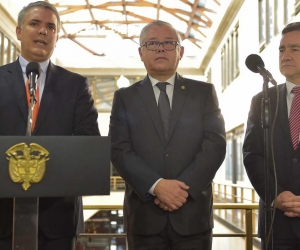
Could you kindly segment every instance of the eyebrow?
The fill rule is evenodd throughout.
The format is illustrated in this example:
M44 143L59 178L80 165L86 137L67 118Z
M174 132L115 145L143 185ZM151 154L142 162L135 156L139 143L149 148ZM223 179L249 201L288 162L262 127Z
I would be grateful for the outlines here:
M156 37L152 37L148 39L150 40L148 41L152 40L150 41L157 41L158 38ZM173 40L175 39L171 37L167 37L164 39L169 40Z
M300 48L300 44L290 44L286 46L284 46L284 45L279 47L279 49L286 48L284 47L293 48Z
M34 21L40 23L43 21L36 19L32 19L29 21ZM46 23L49 25L52 25L56 27L56 24L51 22Z

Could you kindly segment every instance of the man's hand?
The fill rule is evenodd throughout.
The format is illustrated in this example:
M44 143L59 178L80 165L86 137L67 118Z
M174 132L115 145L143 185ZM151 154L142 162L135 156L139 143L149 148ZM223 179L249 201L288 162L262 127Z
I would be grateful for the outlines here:
M162 208L162 209L170 211L178 210L186 201L188 194L187 190L189 189L189 186L182 182L177 180L169 180L163 179L159 181L154 190L154 194L157 196L154 202Z
M300 196L297 196L292 193L293 192L288 191L284 191L277 196L276 207L284 212L284 216L285 215L289 217L300 217Z
M155 198L154 203L164 210L172 212L173 210L174 212L174 210L167 206L168 205L162 202L157 198Z

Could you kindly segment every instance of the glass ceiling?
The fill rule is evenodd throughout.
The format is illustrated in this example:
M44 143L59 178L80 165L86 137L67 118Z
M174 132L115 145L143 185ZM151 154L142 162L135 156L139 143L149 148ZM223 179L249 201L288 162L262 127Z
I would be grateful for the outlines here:
M55 55L60 65L73 68L91 68L95 67L116 68L142 68L144 67L139 58L138 52L140 31L146 24L154 20L159 19L171 23L179 32L183 40L182 44L185 48L185 55L178 67L199 68L199 55L208 35L209 29L212 25L213 21L220 6L220 2L216 0L150 0L146 1L136 0L107 1L99 0L45 0L55 6L58 10L61 17L62 27L57 45L55 51ZM11 0L15 3L18 10L32 1L26 0Z
M146 1L136 0L107 1L99 0L45 0L54 5L60 14L62 26L53 56L56 64L87 76L89 81L95 102L95 105L99 112L110 112L114 91L118 88L117 81L120 75L125 75L131 83L135 82L145 76L146 71L138 53L140 31L149 22L159 19L171 23L179 32L182 38L182 45L185 49L184 55L179 64L178 71L182 75L202 78L199 68L202 60L218 26L226 7L232 0L207 0L150 0ZM7 0L9 5L15 4L17 13L22 7L35 0ZM12 14L13 18L17 19L17 14Z

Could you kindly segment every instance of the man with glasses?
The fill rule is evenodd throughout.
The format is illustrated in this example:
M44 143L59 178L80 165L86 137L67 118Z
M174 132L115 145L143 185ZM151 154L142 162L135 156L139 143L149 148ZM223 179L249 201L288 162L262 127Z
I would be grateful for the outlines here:
M213 216L212 209L212 190L211 183L224 158L226 145L224 123L219 107L214 85L185 78L176 73L179 61L183 57L184 49L180 44L181 40L177 31L168 23L161 21L154 21L143 28L140 35L140 44L139 53L147 71L147 77L127 88L120 89L115 92L111 116L110 127L112 146L112 163L126 182L126 187L124 203L124 217L129 249L154 249L158 250L173 249L197 249L207 250L211 249L212 241Z

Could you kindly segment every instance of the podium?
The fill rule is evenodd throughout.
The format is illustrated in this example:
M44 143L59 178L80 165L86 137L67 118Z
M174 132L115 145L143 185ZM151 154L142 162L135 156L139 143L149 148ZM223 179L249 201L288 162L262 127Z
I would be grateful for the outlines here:
M13 250L37 250L38 216L38 207L39 197L59 197L76 196L99 195L109 195L110 191L110 138L97 136L0 136L0 198L14 198ZM37 161L41 163L39 169L40 173L36 174L34 178L31 178L34 175L25 175L33 181L29 182L21 178L23 172L35 171ZM30 167L23 167L25 151L32 153L34 158ZM45 149L48 154L44 160L38 161L40 148ZM16 162L17 154L20 159ZM37 182L41 175L41 180ZM24 152L20 149L24 148Z

